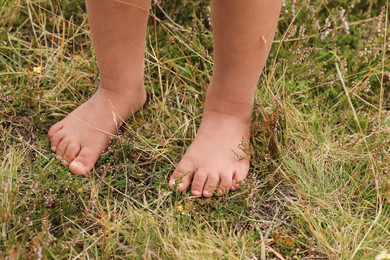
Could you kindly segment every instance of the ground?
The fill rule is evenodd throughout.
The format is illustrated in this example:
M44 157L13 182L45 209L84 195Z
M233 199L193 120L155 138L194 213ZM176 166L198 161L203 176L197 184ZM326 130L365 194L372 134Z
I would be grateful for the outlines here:
M2 1L0 10L0 161L0 256L12 259L72 258L221 259L257 258L262 259L371 259L390 247L390 179L388 170L390 158L390 79L388 1L377 0L367 1L286 1L281 14L278 31L268 62L257 89L250 147L244 148L252 157L250 174L240 190L206 199L195 198L189 193L171 192L167 185L170 175L194 137L199 123L212 66L212 42L207 1L155 1L152 9L145 57L148 100L146 106L125 123L88 178L71 175L50 150L47 129L88 98L96 89L98 76L84 4L79 0L55 1Z

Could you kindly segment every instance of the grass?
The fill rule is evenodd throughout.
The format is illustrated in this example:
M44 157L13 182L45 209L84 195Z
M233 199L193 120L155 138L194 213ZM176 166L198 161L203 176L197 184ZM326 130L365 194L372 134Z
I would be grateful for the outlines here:
M390 183L389 170L390 98L388 1L291 1L285 2L279 23L279 29L268 62L257 89L253 119L251 147L252 159L251 170L243 189L221 197L215 196L209 199L195 199L188 193L181 194L168 190L167 183L170 174L193 139L200 119L205 92L212 68L212 42L207 1L169 1L154 4L148 29L146 57L146 86L149 96L148 104L124 125L89 177L83 178L71 175L56 159L50 151L46 133L50 126L83 102L95 91L98 78L94 54L83 2L78 0L56 1L18 1L0 0L0 136L1 140L0 195L0 257L11 259L119 258L174 259L371 259L390 247Z

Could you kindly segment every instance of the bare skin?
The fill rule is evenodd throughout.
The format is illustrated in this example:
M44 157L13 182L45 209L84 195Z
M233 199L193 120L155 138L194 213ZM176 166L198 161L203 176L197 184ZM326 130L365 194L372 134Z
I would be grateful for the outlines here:
M75 174L85 175L91 170L103 151L107 148L110 137L116 133L121 123L136 112L145 103L146 95L143 83L144 69L144 55L147 19L149 15L150 1L146 0L124 0L119 2L111 0L86 0L90 26L101 79L98 91L86 102L80 106L58 123L51 127L49 133L52 149L65 166L69 166L70 171Z
M176 186L179 191L183 191L191 187L191 195L209 197L216 191L220 194L226 193L229 189L234 190L239 188L238 182L243 180L247 176L249 169L249 157L238 147L242 141L248 142L250 122L253 106L254 93L258 80L266 61L276 29L277 21L281 6L281 0L212 0L211 10L214 41L214 63L213 74L208 91L201 125L193 143L184 155L170 179L169 186L172 190ZM240 161L237 157L245 158ZM180 183L175 182L180 179Z
M101 86L99 90L86 102L80 106L58 123L52 126L48 133L49 137L51 141L52 151L57 153L57 159L61 160L64 166L68 166L71 172L78 175L86 175L92 168L102 153L108 146L111 135L116 133L123 120L135 113L145 102L146 98L146 94L143 85L136 94L133 88L131 95L125 96L121 93L116 93Z
M239 146L243 143L248 143L249 135L249 121L218 111L214 111L210 109L204 111L202 123L193 142L186 152L172 176L169 184L172 189L176 180L184 173L178 186L178 191L185 191L191 184L191 191L194 196L198 196L211 197L218 187L218 194L223 194L231 190L238 189L237 181L243 180L247 175L249 168L249 157Z
M214 34L214 63L213 74L208 91L202 121L195 139L173 173L168 186L173 189L177 180L179 192L190 188L193 195L209 197L217 190L222 194L239 188L238 182L247 176L249 169L249 157L238 146L249 141L250 120L253 107L254 90L268 55L274 35L282 0L212 0L212 18ZM117 131L118 125L141 107L145 101L145 91L143 87L143 66L146 24L150 0L125 0L121 1L103 0L87 0L87 7L101 79L99 90L93 97L51 128L49 134L53 149L74 174L88 174L109 142L109 136Z

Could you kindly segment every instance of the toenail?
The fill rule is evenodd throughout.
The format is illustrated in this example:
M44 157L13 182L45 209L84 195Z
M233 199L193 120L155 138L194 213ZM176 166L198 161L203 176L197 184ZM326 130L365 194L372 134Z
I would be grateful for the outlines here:
M210 194L210 192L208 191L204 191L204 196L209 196Z
M223 191L220 189L217 190L218 195L223 195Z
M62 159L61 162L64 166L68 166L70 164L64 159Z
M63 158L59 155L57 155L56 158L57 160L61 160Z
M51 146L51 149L54 153L56 151L57 147L55 146Z
M194 190L196 191L192 191L192 194L195 196L201 196L201 192Z
M75 161L73 161L70 165L70 166L75 167L79 170L80 169L83 167L83 164L79 162Z
M176 179L175 179L170 182L174 189L176 184ZM177 189L182 187L183 185L183 183L179 182L181 183L177 184L176 189L177 187Z

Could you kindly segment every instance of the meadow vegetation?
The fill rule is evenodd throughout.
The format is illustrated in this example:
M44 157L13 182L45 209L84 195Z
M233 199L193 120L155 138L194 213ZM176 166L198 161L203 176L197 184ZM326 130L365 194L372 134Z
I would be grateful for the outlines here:
M194 137L199 124L207 85L212 71L212 41L208 1L154 1L150 14L145 61L148 101L145 107L125 123L88 178L74 176L56 160L50 149L47 131L52 125L87 99L95 91L99 78L84 3L80 0L40 1L0 0L0 258L17 259L144 259L372 259L379 253L390 249L390 113L389 0L311 1L285 1L280 18L278 32L266 67L258 85L253 116L251 146L248 150L252 158L250 173L241 190L207 199L193 198L190 193L171 192L166 185L171 173Z

